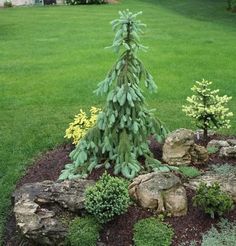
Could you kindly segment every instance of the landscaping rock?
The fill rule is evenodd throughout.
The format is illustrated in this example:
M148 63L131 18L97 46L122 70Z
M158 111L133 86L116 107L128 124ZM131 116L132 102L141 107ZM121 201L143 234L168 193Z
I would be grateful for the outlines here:
M236 146L232 146L230 147L222 147L220 150L220 154L218 154L222 157L232 158L236 158Z
M64 245L64 239L67 233L68 223L63 223L63 218L68 218L68 211L77 212L84 208L84 198L85 200L84 192L86 188L94 183L94 181L82 180L75 181L68 181L60 182L47 181L36 183L26 184L19 188L13 195L15 200L14 209L16 220L16 224L24 236L34 242L40 245ZM60 206L60 213L58 214L52 210L44 207L45 205L52 206Z
M169 134L166 139L163 148L163 160L170 165L177 165L190 164L191 162L195 162L199 163L204 162L208 160L208 155L207 151L205 147L199 146L194 143L194 133L192 130L186 129L179 129Z
M212 140L208 143L207 148L213 148L211 147L219 149L222 147L229 147L230 145L227 141L221 140Z
M202 146L195 144L194 144L190 150L191 160L194 163L199 163L197 164L203 163L207 161L209 157L209 155L206 148Z
M137 176L129 186L129 193L132 198L136 200L138 204L144 208L147 208L155 210L158 212L165 212L169 213L173 216L179 216L187 214L187 201L186 192L182 184L180 179L172 173L166 172L154 172L148 174Z
M236 139L229 139L226 141L230 144L228 145L235 146L236 146Z
M205 173L205 174L194 179L192 179L185 185L189 187L192 189L196 190L199 186L202 183L206 183L207 185L211 185L217 182L220 186L223 191L228 193L233 199L236 203L236 174L217 174L211 171L209 171Z

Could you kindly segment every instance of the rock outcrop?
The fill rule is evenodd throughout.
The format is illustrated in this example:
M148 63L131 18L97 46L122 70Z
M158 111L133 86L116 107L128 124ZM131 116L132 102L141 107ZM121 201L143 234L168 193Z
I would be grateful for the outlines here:
M85 198L84 193L86 188L94 183L93 181L83 180L79 180L75 181L69 181L59 182L47 181L29 184L24 185L14 192L14 198L15 202L14 207L14 211L16 219L16 223L22 234L33 242L35 242L39 245L64 245L64 239L67 233L68 226L67 222L71 212L77 213L84 208L84 200ZM56 211L50 207L54 208L57 207Z
M185 164L186 165L191 163L192 162L199 163L199 164L204 162L208 160L208 153L205 147L197 145L194 142L194 133L192 130L186 129L179 129L169 134L166 139L163 148L163 160L170 165L181 165Z
M223 140L213 140L215 139L212 140L208 143L207 148L213 148L211 147L218 149L220 149L222 147L229 147L230 145L227 141Z
M212 148L212 147L216 149L216 152L219 152L219 156L221 157L230 158L236 158L236 139L229 139L225 140L212 140L208 143L207 148Z
M220 154L218 154L222 157L231 158L236 158L236 146L231 146L229 147L222 147L220 150Z
M194 190L198 188L201 183L206 183L207 185L211 185L215 183L219 183L220 186L223 191L228 193L236 203L236 173L222 174L218 174L212 171L209 171L205 173L205 174L194 179L192 179L185 185L188 186L190 188L194 189Z

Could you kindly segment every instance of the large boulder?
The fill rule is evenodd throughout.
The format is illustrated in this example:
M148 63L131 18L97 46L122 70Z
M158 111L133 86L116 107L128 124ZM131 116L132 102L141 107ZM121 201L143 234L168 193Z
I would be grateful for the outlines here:
M229 147L230 145L227 141L223 140L213 140L215 139L212 140L208 143L207 148L215 148L219 149L223 147Z
M219 156L224 158L236 158L236 139L229 139L225 140L212 140L208 143L207 148L212 148L210 147L216 148L219 152Z
M220 150L220 154L218 154L222 157L231 158L236 158L236 146L231 146L229 147L222 147Z
M227 142L232 146L236 146L236 139L227 139Z
M186 129L179 129L169 134L166 139L163 148L163 160L170 165L177 165L190 164L191 162L200 163L204 162L208 160L208 153L205 147L197 145L194 142L194 133L192 130Z
M228 193L236 203L236 173L220 174L216 173L212 171L209 171L205 173L205 174L194 179L192 179L185 185L195 190L198 188L201 183L206 183L207 185L211 185L215 183L219 183L220 186L223 191Z
M179 216L187 214L187 201L186 192L182 184L180 179L172 173L166 172L152 172L152 173L141 175L135 178L129 187L129 193L132 198L136 200L138 204L144 208L147 208L155 210L158 212L166 212L174 216Z
M86 188L90 185L94 184L94 181L82 180L75 181L70 181L58 182L48 181L26 184L16 190L13 196L14 198L14 212L17 226L25 237L36 243L38 245L64 245L64 241L68 228L68 218L74 213L79 213L84 207L84 203L85 197L84 193Z

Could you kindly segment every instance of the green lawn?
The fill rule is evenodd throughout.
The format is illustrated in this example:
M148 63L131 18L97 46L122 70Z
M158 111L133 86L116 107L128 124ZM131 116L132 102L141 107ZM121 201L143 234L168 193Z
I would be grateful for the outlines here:
M74 114L78 112L80 108L88 109L91 105L100 106L104 103L104 98L95 97L92 93L99 81L103 78L117 56L110 51L103 48L111 44L113 37L109 21L117 17L118 10L128 8L133 11L143 10L142 20L148 24L147 32L143 37L143 43L150 47L148 53L141 54L142 59L156 79L159 89L157 94L150 95L146 93L149 106L157 108L156 114L165 122L170 129L182 127L193 127L181 111L181 107L190 91L193 81L204 78L213 80L216 86L224 93L234 97L230 104L231 109L236 113L236 78L235 74L236 62L236 15L225 11L225 2L221 0L123 0L120 4L97 6L84 6L70 7L66 6L44 7L27 7L8 9L0 9L0 136L1 143L0 152L0 238L4 229L4 223L10 201L10 196L16 182L34 158L42 152L63 142L64 131ZM231 130L225 133L234 134L236 130L236 121L234 116Z

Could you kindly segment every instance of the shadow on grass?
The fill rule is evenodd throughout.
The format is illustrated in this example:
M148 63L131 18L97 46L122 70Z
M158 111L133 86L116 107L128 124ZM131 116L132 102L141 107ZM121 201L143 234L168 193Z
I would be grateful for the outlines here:
M220 24L230 27L236 27L236 13L234 13L227 11L227 0L145 0L153 4L158 5L165 8L184 16L188 18Z

